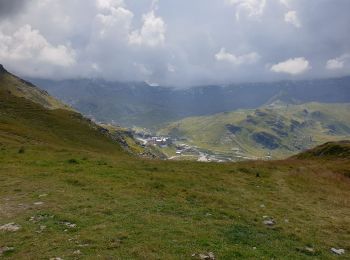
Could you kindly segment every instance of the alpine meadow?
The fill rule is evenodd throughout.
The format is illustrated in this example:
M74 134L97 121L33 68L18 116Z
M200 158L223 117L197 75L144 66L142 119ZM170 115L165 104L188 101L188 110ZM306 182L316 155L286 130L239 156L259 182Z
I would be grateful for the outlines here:
M48 0L0 0L0 135L0 259L37 259L56 260L79 259L313 259L350 259L350 70L349 1L345 0L195 0L191 1L141 0Z

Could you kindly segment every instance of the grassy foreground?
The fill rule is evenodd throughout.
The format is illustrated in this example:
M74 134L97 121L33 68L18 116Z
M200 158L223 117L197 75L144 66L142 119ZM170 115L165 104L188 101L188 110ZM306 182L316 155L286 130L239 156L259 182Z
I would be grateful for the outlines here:
M67 150L53 151L44 147L27 147L24 153L18 153L18 147L3 147L0 152L0 198L0 225L13 222L22 227L16 232L0 232L0 246L14 247L13 251L6 253L5 257L16 259L48 259L52 257L60 257L64 259L153 259L190 259L192 254L212 251L218 259L252 258L267 259L307 259L310 255L322 259L343 258L336 257L329 250L333 247L350 250L350 200L349 179L342 174L350 166L348 162L335 163L330 161L321 164L317 161L290 161L265 163L213 164L186 162L143 161L123 156L111 156L99 153ZM272 217L277 224L271 228L263 224L264 216ZM306 247L314 248L314 252L306 251ZM77 225L71 228L66 222Z
M5 259L48 259L58 257L62 259L191 259L194 253L213 252L217 259L306 259L313 257L320 259L345 259L349 257L350 245L350 181L349 176L350 162L349 157L313 158L306 160L289 159L285 161L226 164L140 160L127 154L94 126L75 112L63 110L48 110L23 98L16 97L0 89L0 254ZM9 223L21 226L18 231L1 230L2 225ZM332 247L345 249L345 255L337 256L329 251ZM269 227L262 222L272 218L277 224Z

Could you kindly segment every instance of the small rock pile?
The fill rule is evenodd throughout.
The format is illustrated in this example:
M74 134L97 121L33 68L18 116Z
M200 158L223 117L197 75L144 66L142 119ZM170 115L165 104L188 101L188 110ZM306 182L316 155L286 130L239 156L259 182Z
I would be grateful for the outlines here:
M13 232L18 231L21 227L18 225L14 223L10 223L0 226L0 230L3 231Z

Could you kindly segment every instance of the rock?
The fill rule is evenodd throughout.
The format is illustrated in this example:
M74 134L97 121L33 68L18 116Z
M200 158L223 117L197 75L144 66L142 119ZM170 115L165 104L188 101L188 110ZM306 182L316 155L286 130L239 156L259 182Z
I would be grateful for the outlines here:
M315 253L315 249L310 247L306 247L305 246L304 251L312 254Z
M80 255L81 253L81 251L80 250L76 250L72 253L75 255Z
M62 258L58 257L53 257L55 258L50 258L50 260L64 260Z
M216 259L214 254L213 252L209 252L209 253L192 254L192 257L197 257L198 259L205 260L214 260Z
M5 231L13 232L18 231L21 227L18 225L14 223L10 223L0 226L0 230Z
M275 220L271 219L266 219L268 220L264 220L263 223L264 224L268 226L274 226L276 224Z
M39 198L48 196L48 194L41 194L40 193Z
M78 226L76 224L68 222L61 222L61 224L66 226L67 227L71 228L75 228Z
M41 202L35 202L34 205L43 205L45 203Z
M263 204L260 205L261 208L265 208L265 205Z
M9 252L14 251L14 247L10 247L4 246L6 247L0 247L0 256L1 256L5 253Z
M258 248L254 247L253 246L253 250L256 250Z
M210 257L208 256L203 254L199 254L199 258L202 259L207 259Z
M335 254L340 255L345 254L345 250L343 249L341 249L331 248L331 252L333 252Z

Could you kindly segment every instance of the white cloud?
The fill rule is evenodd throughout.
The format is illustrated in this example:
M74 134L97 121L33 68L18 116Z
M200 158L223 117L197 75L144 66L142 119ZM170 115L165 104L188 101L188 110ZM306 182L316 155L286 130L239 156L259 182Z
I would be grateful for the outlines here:
M104 38L108 35L110 35L114 37L119 34L125 34L126 38L128 35L133 17L134 16L132 12L122 7L117 7L119 8L112 8L108 14L103 14L99 13L96 17L97 27L100 37Z
M285 14L284 19L285 22L293 25L297 28L300 28L302 26L299 18L296 11L292 10L293 11L289 11Z
M96 4L99 9L102 10L110 10L114 8L118 8L124 4L123 0L96 0Z
M39 62L43 65L51 65L65 67L69 67L75 63L75 53L69 46L61 45L55 46L51 44L42 36L38 30L33 30L30 25L25 25L19 29L12 35L5 35L0 30L0 59L10 63L14 62L25 63Z
M330 70L336 70L344 68L344 67L346 60L350 58L350 54L345 54L341 56L333 59L328 60L326 66L327 69Z
M235 13L237 22L241 18L242 14L247 16L249 18L253 18L258 19L263 15L265 7L266 7L266 0L225 0L230 4L236 7L236 13Z
M307 60L303 57L297 57L299 58L289 59L283 62L281 62L272 66L270 70L277 73L285 73L293 75L296 75L304 73L311 68L309 61Z
M332 70L342 69L344 66L344 61L336 59L330 59L332 60L328 60L326 66L327 69Z
M219 61L224 61L229 62L235 65L247 64L251 64L255 63L259 60L260 56L255 52L253 52L246 54L238 56L237 56L226 51L225 48L221 48L221 49L215 56L216 60Z
M286 7L289 8L290 6L290 2L293 0L280 0L280 3Z
M136 30L131 33L129 37L129 41L131 44L142 45L146 45L152 47L163 45L165 41L166 25L163 19L160 17L155 16L153 9L152 11L148 13L143 16L143 25L140 30Z

